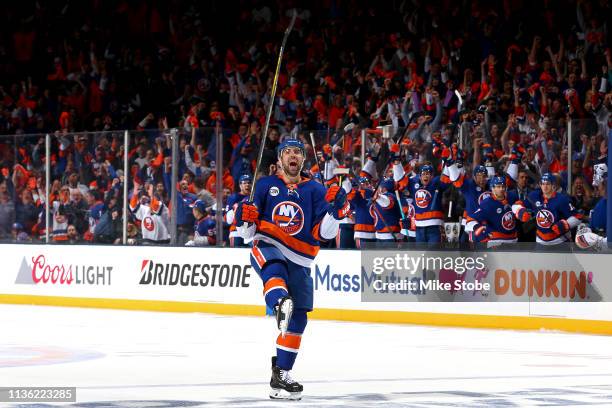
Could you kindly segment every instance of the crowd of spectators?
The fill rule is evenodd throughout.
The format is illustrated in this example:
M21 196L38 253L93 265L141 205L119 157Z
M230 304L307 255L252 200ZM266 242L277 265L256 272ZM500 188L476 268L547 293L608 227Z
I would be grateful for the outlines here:
M330 144L336 157L356 175L360 171L361 130L367 130L366 150L385 155L391 142L382 138L378 126L392 125L391 136L405 136L401 154L406 164L413 167L432 159L432 140L441 138L446 144L461 142L470 166L487 162L500 172L518 145L524 152L520 174L526 186L535 186L544 172L554 172L585 216L598 200L598 191L591 188L594 164L606 160L612 108L612 57L606 16L612 14L607 0L467 1L463 2L410 0L386 2L328 0L300 1L101 1L26 1L4 5L0 43L0 239L18 241L38 241L45 232L45 160L50 159L52 170L50 195L54 241L120 243L124 183L128 183L129 196L170 208L171 128L179 129L179 201L177 207L180 242L188 241L194 220L188 208L196 199L204 200L213 213L217 160L223 162L223 200L238 189L240 175L253 174L282 33L295 11L298 19L286 49L261 169L264 174L275 172L276 146L286 137L300 137L311 151L309 132L315 132L317 148ZM128 235L132 244L142 242L146 222L129 213ZM123 169L123 130L130 130L129 169ZM216 134L222 133L224 157L216 157ZM52 134L51 156L45 157L44 134ZM574 188L564 184L571 163ZM570 121L573 135L571 146L567 138Z

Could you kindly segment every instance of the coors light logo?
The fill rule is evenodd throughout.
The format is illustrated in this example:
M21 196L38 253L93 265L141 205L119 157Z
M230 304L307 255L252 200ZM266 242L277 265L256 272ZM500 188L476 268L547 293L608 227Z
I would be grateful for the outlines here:
M31 264L27 262L25 256L22 260L21 265L15 283L20 284L71 285L110 285L113 266L106 266L86 264L75 264L55 263L47 259L43 254L31 257Z

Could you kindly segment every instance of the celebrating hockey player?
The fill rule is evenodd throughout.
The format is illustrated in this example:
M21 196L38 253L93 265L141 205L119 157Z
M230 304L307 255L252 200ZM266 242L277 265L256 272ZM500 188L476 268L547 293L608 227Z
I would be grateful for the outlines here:
M359 177L358 182L358 187L353 189L348 196L351 208L354 213L355 224L354 229L354 237L357 248L363 248L367 243L376 242L375 231L375 222L369 202L373 194L369 178L365 177Z
M536 243L547 246L563 243L571 240L571 229L575 228L579 224L582 217L572 205L569 198L566 194L556 191L556 180L554 176L548 172L542 175L540 182L540 190L533 191L529 195L525 205L535 213L536 229Z
M327 192L321 184L300 175L305 157L305 147L299 140L287 139L278 146L279 174L257 179L254 194L254 203L243 202L238 205L235 219L240 233L247 243L253 241L251 263L263 282L266 305L275 311L279 333L276 341L277 353L272 359L271 399L300 399L303 387L289 376L293 367L307 322L307 313L313 309L313 283L310 273L310 267L318 252L320 241L334 239L338 232L339 221L347 216L350 209L345 190L337 185L331 186Z
M399 205L394 193L395 189L395 183L391 177L382 179L379 190L375 193L371 207L374 215L376 234L375 234L377 242L395 242L401 238L400 231L400 214Z
M480 206L473 214L473 218L476 222L473 227L470 239L473 242L486 242L490 245L495 245L505 243L512 243L517 242L517 237L516 218L526 223L530 218L530 214L520 201L513 203L508 202L506 192L506 178L497 176L491 179L492 196L484 199L480 204Z
M483 165L479 165L474 168L472 178L467 178L464 173L460 177L454 184L457 187L459 187L465 199L465 208L461 224L464 228L465 235L469 235L472 231L474 226L477 222L473 217L474 212L478 209L483 200L491 196L491 193L488 188L488 183L487 170Z
M399 189L408 189L414 201L416 224L416 242L437 243L441 243L441 226L443 225L444 215L442 209L442 194L451 183L451 179L446 175L434 177L434 167L428 163L421 166L418 176L410 178L405 174L401 164L397 163L393 167L394 179L399 185Z

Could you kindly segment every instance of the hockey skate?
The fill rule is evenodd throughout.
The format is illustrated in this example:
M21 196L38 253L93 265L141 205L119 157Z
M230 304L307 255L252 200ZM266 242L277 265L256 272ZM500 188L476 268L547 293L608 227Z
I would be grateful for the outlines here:
M293 301L291 297L287 296L281 298L275 309L277 324L282 336L284 337L288 329L288 326L292 316L293 310Z
M276 366L276 357L272 357L272 374L270 382L271 389L269 395L271 399L294 400L300 400L303 389L302 385L296 382L290 377L289 372Z

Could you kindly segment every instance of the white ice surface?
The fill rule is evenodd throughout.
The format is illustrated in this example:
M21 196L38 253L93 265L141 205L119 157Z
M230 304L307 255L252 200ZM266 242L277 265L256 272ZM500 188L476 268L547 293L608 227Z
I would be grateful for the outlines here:
M76 386L78 399L70 407L244 407L285 406L268 398L269 366L276 334L273 320L262 317L235 317L191 313L186 314L27 306L0 305L0 386ZM525 332L337 322L311 320L308 325L292 376L304 385L304 399L289 406L412 407L461 406L612 406L612 337L548 332ZM53 404L21 405L0 402L0 407L47 407Z

